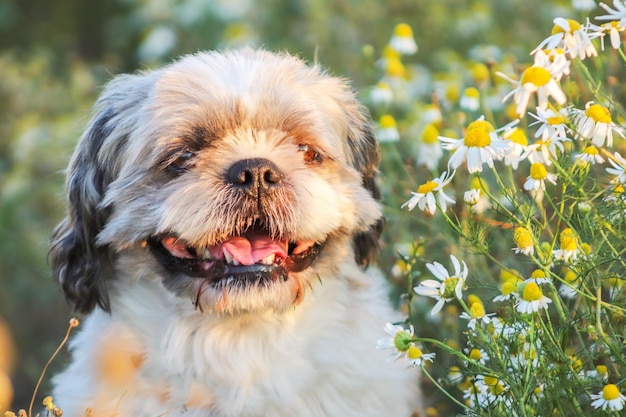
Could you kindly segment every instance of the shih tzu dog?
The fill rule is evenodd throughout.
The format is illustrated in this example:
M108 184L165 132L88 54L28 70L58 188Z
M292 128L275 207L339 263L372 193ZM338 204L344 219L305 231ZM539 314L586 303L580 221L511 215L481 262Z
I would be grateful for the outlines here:
M54 400L68 416L147 417L183 415L191 417L409 416L420 405L415 373L386 362L387 353L375 348L385 322L395 318L385 293L384 280L364 271L376 252L381 222L377 176L378 149L367 117L347 83L289 55L246 49L190 55L160 70L119 76L108 84L94 107L93 117L77 147L67 172L68 214L54 232L50 257L54 275L76 311L87 314L81 330L71 343L72 363L55 380Z

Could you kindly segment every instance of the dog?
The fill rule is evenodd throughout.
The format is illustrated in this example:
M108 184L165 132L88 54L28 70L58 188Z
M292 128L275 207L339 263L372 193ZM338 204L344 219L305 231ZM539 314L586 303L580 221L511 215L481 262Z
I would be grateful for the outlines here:
M71 363L54 380L53 398L66 416L127 417L184 415L189 417L338 416L410 416L421 400L415 373L387 362L387 353L375 349L385 322L398 317L388 302L384 279L366 269L377 253L382 217L377 176L379 153L369 118L347 81L290 54L248 49L190 54L160 69L116 77L108 83L94 106L92 118L80 139L67 171L68 214L52 234L50 257L53 274L73 308L86 316L78 334L70 341Z

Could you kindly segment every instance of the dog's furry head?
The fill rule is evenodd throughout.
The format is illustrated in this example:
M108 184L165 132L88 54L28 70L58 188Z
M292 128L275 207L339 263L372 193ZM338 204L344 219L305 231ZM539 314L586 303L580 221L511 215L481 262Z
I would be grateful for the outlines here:
M93 119L80 140L67 174L68 215L54 232L50 256L53 272L76 310L87 313L97 305L109 309L109 291L122 279L146 279L158 282L185 302L193 301L199 309L233 312L266 309L282 310L301 299L306 288L319 279L329 277L347 258L365 266L376 252L381 219L376 181L378 150L365 112L344 80L327 75L317 66L308 66L293 56L246 49L241 51L190 55L158 71L117 77L109 83L95 106Z

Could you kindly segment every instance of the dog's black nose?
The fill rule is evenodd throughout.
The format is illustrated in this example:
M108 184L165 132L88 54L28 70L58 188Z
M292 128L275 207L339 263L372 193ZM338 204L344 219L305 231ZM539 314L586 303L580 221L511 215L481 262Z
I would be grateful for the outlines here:
M261 158L239 160L228 168L225 175L226 181L230 184L240 189L253 197L257 197L266 192L279 185L283 179L284 175L276 165L267 159Z

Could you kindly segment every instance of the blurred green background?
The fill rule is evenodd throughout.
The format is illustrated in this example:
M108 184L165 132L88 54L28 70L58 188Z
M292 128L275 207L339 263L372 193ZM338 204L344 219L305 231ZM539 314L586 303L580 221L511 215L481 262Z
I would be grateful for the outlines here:
M46 258L50 233L63 214L63 172L75 143L87 121L89 110L104 83L119 73L149 68L171 61L175 56L200 50L248 45L287 50L310 60L316 59L333 73L354 79L355 88L364 92L381 77L374 64L390 37L395 23L405 22L412 26L420 50L406 60L431 74L454 70L454 63L460 63L483 50L497 58L502 50L528 63L528 52L550 33L553 18L557 16L579 18L584 15L571 9L571 1L511 0L333 0L0 0L0 371L10 373L15 393L12 408L26 407L40 372L64 335L71 312L52 279ZM2 334L2 321L6 323L16 354L11 356L9 344ZM63 355L54 362L50 372L54 373L68 359ZM40 392L49 393L49 377Z

